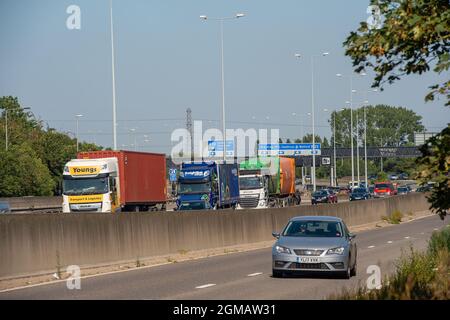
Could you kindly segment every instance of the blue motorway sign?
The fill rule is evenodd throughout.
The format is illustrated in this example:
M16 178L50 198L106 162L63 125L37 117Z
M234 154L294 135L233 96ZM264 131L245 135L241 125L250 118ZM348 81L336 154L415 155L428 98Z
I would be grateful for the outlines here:
M208 156L211 157L219 157L223 155L224 147L223 140L209 140L208 143ZM226 143L226 155L229 156L234 156L234 148L235 148L234 144L234 140L227 140Z
M299 155L307 156L313 154L313 143L282 143L280 144L258 144L258 155L284 155L288 156ZM315 155L321 155L321 143L314 143Z
M169 181L172 182L176 182L177 180L177 169L173 168L169 169Z

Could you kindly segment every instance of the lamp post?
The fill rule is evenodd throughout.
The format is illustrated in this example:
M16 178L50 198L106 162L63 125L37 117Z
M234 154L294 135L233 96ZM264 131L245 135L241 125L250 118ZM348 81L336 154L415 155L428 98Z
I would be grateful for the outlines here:
M316 151L315 146L315 117L314 84L314 58L322 56L326 56L330 54L328 52L324 52L320 55L311 55L310 59L311 65L311 106L312 128L312 163L313 161L312 167L312 171L313 171L311 176L313 185L313 191L316 191L316 174L315 155ZM300 58L301 56L298 52L297 54L296 52L295 57Z
M113 19L113 15L112 0L110 0L110 22L111 44L111 55L112 77L112 91L113 123L113 149L117 151L117 129L116 108L116 99L115 76L115 67L114 44L114 36Z
M76 148L78 154L79 148L79 119L84 116L82 114L78 114L74 117L76 117Z
M357 91L353 89L353 75L344 75L339 73L335 75L338 77L348 77L350 81L350 102L349 100L350 106L350 130L351 150L351 167L352 177L351 188L353 188L353 184L355 180L354 163L354 152L353 141L354 137L353 132L353 93ZM358 75L364 76L367 74L363 73L362 73Z
M363 106L364 116L364 151L365 165L364 163L365 171L365 181L366 189L368 186L368 170L367 151L367 123L366 112L367 106L369 102L367 98L368 93L374 92L378 92L379 91L375 88L376 89L362 91L364 94L364 102Z
M222 17L212 18L205 15L201 15L199 19L206 20L214 20L220 22L221 54L221 76L222 98L222 121L223 143L223 162L226 163L226 136L225 103L225 98L224 75L224 51L223 28L223 22L226 20L237 19L241 18L246 15L242 13L237 13L236 15L229 17Z

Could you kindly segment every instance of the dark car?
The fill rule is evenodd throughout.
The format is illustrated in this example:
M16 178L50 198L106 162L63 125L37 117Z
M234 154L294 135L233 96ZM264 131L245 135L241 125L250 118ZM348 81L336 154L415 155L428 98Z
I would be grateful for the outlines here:
M407 180L409 177L407 173L402 173L399 175L399 179L402 180Z
M425 185L418 187L416 190L416 192L430 192L432 188L431 187L430 185Z
M10 213L11 211L11 209L9 203L7 202L2 201L1 203L0 201L0 214L3 213Z
M376 174L372 174L368 176L368 180L376 180L378 178Z
M350 195L349 196L349 201L362 200L366 200L370 198L370 195L367 189L365 188L354 188Z
M399 186L397 189L398 196L399 195L405 195L410 193L411 191L411 189L407 186Z
M323 203L336 203L337 201L337 195L329 191L330 190L322 189L324 190L320 190L313 193L311 198L311 202L314 206L314 204Z

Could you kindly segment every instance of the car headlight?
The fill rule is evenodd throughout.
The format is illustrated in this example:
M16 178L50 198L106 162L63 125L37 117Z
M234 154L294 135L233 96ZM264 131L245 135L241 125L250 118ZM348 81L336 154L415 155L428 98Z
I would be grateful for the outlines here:
M344 252L345 248L343 247L339 247L330 249L327 251L327 255L334 255L332 254L338 255L342 255Z
M290 249L282 246L276 246L275 249L278 253L291 254L291 253Z

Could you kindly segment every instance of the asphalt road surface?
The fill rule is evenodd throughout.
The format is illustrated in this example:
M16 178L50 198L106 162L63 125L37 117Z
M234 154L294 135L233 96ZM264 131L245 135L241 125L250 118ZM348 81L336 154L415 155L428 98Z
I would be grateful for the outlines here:
M81 289L68 290L65 282L60 282L19 289L0 293L0 299L322 299L339 292L345 287L350 288L366 283L368 276L366 270L369 265L379 265L383 276L393 271L395 260L400 256L402 251L409 252L411 245L416 249L424 249L433 231L446 227L450 220L441 221L437 216L431 216L402 224L358 233L356 239L358 247L358 275L348 280L329 277L312 277L296 276L280 279L271 277L271 252L269 248L158 266L127 271L81 279Z

